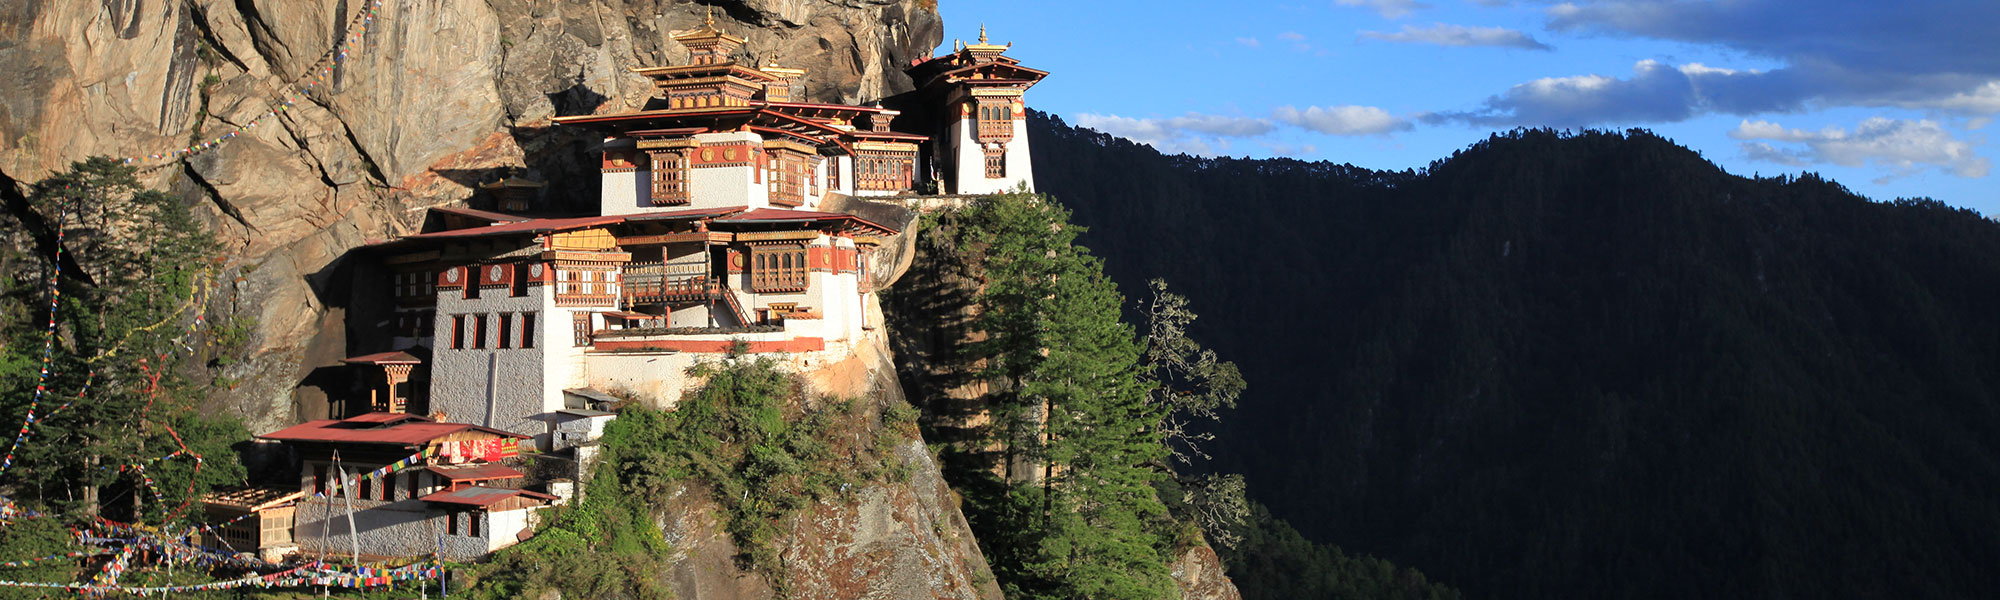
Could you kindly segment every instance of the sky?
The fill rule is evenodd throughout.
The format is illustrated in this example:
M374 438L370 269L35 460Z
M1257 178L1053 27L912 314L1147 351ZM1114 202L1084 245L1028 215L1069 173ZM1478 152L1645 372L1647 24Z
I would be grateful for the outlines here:
M1419 169L1496 132L1522 127L1650 129L1740 176L1818 172L1873 200L1926 197L2000 216L2000 186L1994 173L2000 138L2000 0L1623 0L1556 2L1513 0L1320 0L1221 2L1106 0L940 0L949 52L954 39L974 41L983 23L993 43L1013 43L1008 55L1052 74L1027 94L1028 105L1080 125L1153 145L1163 151L1215 156L1290 157L1390 170Z

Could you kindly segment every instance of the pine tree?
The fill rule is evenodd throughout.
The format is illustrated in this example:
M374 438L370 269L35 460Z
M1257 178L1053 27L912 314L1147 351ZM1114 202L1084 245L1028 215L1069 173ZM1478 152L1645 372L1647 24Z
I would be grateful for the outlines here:
M200 291L212 282L216 244L175 197L140 186L132 167L95 157L35 185L23 218L41 246L8 284L9 312L0 378L8 391L4 414L25 418L38 380L45 388L30 435L21 444L7 478L20 499L94 515L108 509L118 518L157 522L213 485L243 480L243 470L228 446L249 436L230 418L205 415L195 408L203 392L183 367L187 349L197 344L189 325L201 309ZM51 277L55 277L58 230L62 249L54 329L48 328ZM39 379L44 341L52 341L49 378ZM169 457L185 441L191 452ZM189 453L206 457L198 470ZM100 499L100 490L116 491L116 502L108 495ZM142 482L152 478L158 497Z
M994 563L1011 598L1170 598L1176 593L1157 526L1167 516L1152 487L1165 452L1158 430L1159 408L1146 400L1150 384L1138 379L1141 347L1132 329L1119 320L1123 298L1103 273L1102 262L1071 242L1080 229L1067 223L1068 211L1046 197L1016 194L979 202L962 213L961 246L978 250L986 288L980 297L979 327L989 336L975 347L987 364L985 373L1002 385L991 406L1013 489L992 509L1007 530L992 543Z

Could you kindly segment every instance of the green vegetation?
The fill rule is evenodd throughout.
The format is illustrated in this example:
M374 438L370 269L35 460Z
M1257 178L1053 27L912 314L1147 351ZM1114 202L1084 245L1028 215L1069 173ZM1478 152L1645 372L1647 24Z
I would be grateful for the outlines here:
M1461 596L1457 591L1427 580L1423 574L1413 569L1401 568L1379 558L1349 555L1337 547L1309 542L1284 521L1272 517L1264 507L1253 504L1247 525L1241 529L1244 537L1234 548L1218 549L1245 600L1282 600L1308 598L1376 599L1391 600L1455 600Z
M208 373L186 348L207 342L208 330L189 331L212 279L216 245L174 197L139 186L131 167L96 157L33 186L29 195L9 197L9 226L27 234L14 239L33 242L33 248L0 248L0 354L0 414L13 423L25 418L35 398L45 343L49 349L50 370L31 431L4 477L9 496L29 508L51 513L52 517L20 521L0 530L0 560L19 560L73 549L65 525L90 515L155 525L187 523L203 517L194 499L217 485L242 483L245 472L231 446L250 437L240 422L204 404ZM53 561L14 572L17 579L72 581L74 562ZM50 287L58 228L63 232L60 298L53 330L49 328Z
M941 331L977 330L986 335L953 358L970 378L993 383L989 394L978 401L988 420L962 431L940 432L949 442L945 458L953 487L965 495L964 509L1008 598L1166 598L1176 593L1167 571L1176 527L1151 487L1160 479L1167 449L1156 426L1164 408L1147 400L1152 383L1140 380L1143 349L1132 328L1118 320L1122 299L1088 250L1070 244L1079 228L1067 224L1067 211L1049 198L1018 194L987 199L929 222L923 235L926 269L964 269L984 286L974 297L957 300L978 307L974 320L934 324ZM894 298L906 315L920 299L921 290Z
M1108 255L1107 272L1122 283L1164 276L1206 312L1189 332L1239 364L1253 386L1208 445L1216 469L1245 475L1250 495L1310 539L1390 560L1482 597L1981 597L2000 587L2000 576L1983 557L2000 556L2000 530L2000 314L1989 306L2000 290L2000 227L1977 214L1929 200L1868 201L1816 176L1745 178L1724 173L1692 152L1649 133L1519 131L1492 137L1421 171L1383 172L1321 162L1174 157L1037 114L1029 118L1040 190L1076 199L1074 220L1093 227L1078 238ZM1233 558L1230 567L1246 592L1269 583L1264 564L1308 564L1307 545L1286 543Z
M476 570L473 592L481 598L535 597L551 588L593 597L670 598L666 582L668 548L652 518L680 492L705 491L720 508L744 566L765 575L779 591L785 590L779 543L788 519L818 500L837 496L858 483L891 479L903 473L889 451L914 431L890 418L880 427L857 402L809 397L795 376L779 370L768 360L733 356L721 361L698 364L689 375L706 381L700 390L684 398L672 413L628 405L608 427L602 443L603 453L579 506L564 509L530 541L496 553L493 562ZM909 409L890 407L883 416L906 414Z
M40 245L33 253L12 253L4 288L5 346L0 351L0 414L23 417L34 394L47 327L48 288L57 224L64 225L63 268L50 375L31 439L24 443L7 475L16 499L58 510L160 524L173 509L214 485L241 482L245 473L228 446L250 437L238 422L200 406L206 373L186 360L190 322L200 308L197 300L211 281L215 244L174 197L139 187L131 167L97 157L35 185L24 212L15 214ZM198 471L185 456L145 464L165 502L156 502L132 470L115 467L165 456L179 448L166 426L180 433L190 450L207 458ZM89 379L88 395L59 412L54 409L75 400Z

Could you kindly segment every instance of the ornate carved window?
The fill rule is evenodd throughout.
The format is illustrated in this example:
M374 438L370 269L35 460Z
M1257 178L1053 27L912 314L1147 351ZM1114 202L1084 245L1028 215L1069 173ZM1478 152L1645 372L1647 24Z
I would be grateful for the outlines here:
M981 100L978 105L977 135L979 142L1005 142L1011 140L1014 128L1012 102L1003 99Z
M683 205L691 202L691 195L689 187L690 169L689 160L684 150L674 149L652 151L651 189L651 203L656 206Z
M984 152L984 165L985 177L991 179L1006 178L1006 156L1004 148L986 148Z
M791 151L772 151L769 163L774 167L770 179L770 199L772 203L787 206L798 206L802 204L810 176L810 164L807 157Z
M753 248L751 276L752 280L752 291L759 292L805 291L808 282L807 251L803 246L763 246Z

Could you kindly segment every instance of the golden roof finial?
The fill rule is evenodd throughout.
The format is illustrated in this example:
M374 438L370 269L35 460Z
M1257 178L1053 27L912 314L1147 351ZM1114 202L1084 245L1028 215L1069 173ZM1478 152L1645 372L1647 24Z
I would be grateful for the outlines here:
M985 25L982 22L980 29L979 43L983 45L988 43L988 38Z
M706 5L705 27L711 29L714 27L713 10L713 5Z

